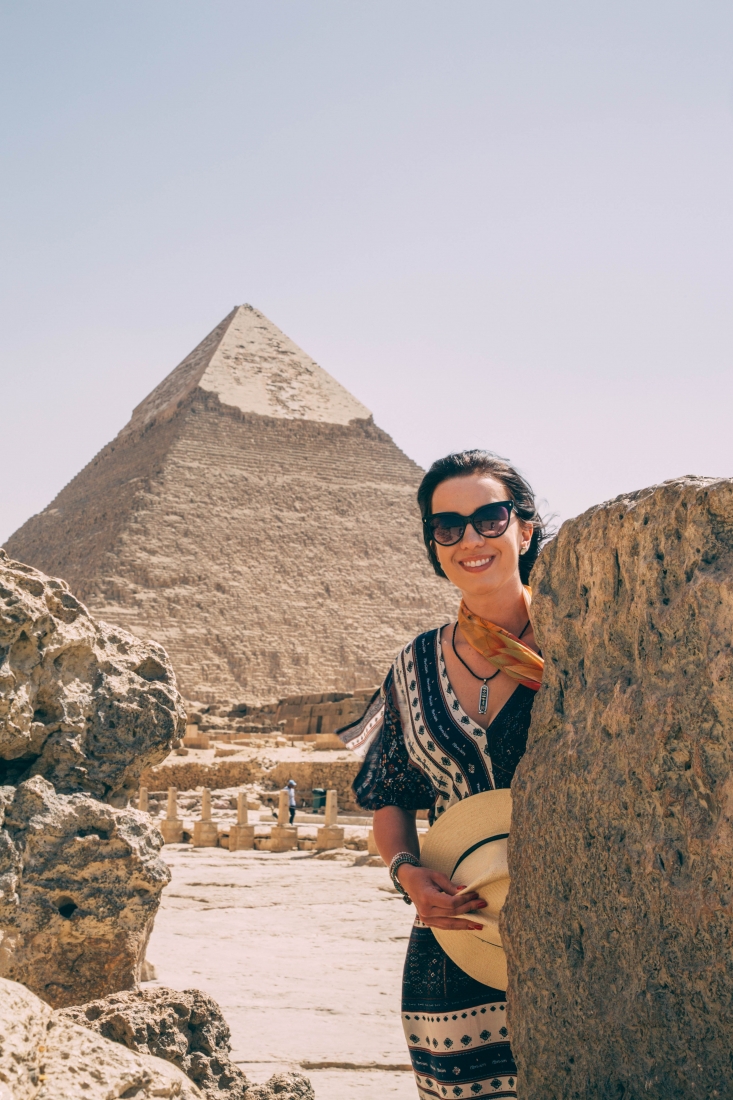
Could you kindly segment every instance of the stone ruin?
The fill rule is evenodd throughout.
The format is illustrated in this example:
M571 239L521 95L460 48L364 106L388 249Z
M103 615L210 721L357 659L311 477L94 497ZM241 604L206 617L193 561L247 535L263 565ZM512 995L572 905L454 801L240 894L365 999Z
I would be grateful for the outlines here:
M433 576L425 559L415 495L422 472L373 421L370 412L258 311L245 305L234 309L135 410L128 425L37 515L28 520L5 544L10 555L52 575L64 577L97 617L166 646L186 698L209 704L225 699L254 704L303 693L352 692L376 687L404 640L449 618L455 601L447 583Z
M543 553L533 574L533 622L546 659L544 684L536 700L527 750L515 776L509 857L512 883L504 915L510 977L509 1004L522 1100L658 1100L733 1096L733 829L733 481L689 477L618 498L566 523Z

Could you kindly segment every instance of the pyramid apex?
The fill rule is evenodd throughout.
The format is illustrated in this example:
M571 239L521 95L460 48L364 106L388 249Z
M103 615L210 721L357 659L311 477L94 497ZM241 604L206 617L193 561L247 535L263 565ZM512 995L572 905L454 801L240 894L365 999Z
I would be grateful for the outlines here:
M370 411L250 303L246 303L235 307L197 347L135 408L127 430L139 429L153 419L165 419L176 411L182 400L196 389L216 394L223 405L264 416L287 419L300 419L341 424L371 418Z

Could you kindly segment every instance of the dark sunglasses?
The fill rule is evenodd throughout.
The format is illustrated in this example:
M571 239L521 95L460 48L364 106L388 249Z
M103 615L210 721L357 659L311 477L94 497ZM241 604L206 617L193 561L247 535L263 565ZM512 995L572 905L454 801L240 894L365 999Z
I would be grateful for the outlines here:
M433 540L443 546L451 546L460 542L468 525L472 525L475 531L484 538L496 538L503 534L508 526L515 501L506 501L484 505L468 517L457 513L449 512L437 513L425 518L423 522Z

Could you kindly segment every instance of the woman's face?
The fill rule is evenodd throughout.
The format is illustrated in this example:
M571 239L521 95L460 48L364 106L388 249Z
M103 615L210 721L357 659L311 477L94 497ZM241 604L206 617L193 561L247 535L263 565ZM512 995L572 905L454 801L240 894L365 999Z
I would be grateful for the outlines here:
M516 586L518 575L518 562L520 550L529 544L533 529L532 524L522 521L512 512L509 524L503 534L494 538L486 538L477 533L472 525L467 526L462 539L455 545L446 547L436 543L435 548L438 559L448 579L463 592L469 602L471 597L483 597L493 594L508 583ZM468 517L483 505L510 500L511 496L503 483L488 474L477 473L468 476L454 477L440 483L434 491L432 501L432 513L454 512Z

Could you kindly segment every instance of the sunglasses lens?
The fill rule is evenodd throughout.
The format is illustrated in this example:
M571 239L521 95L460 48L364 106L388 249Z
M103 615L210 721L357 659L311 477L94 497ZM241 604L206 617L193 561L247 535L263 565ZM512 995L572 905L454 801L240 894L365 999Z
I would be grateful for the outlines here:
M431 533L434 540L438 543L445 546L449 546L459 542L465 529L465 524L458 524L454 525L447 523L439 517L434 517L434 522L431 523Z
M484 537L498 537L506 530L510 516L510 511L504 504L490 505L480 510L474 518L474 527Z

